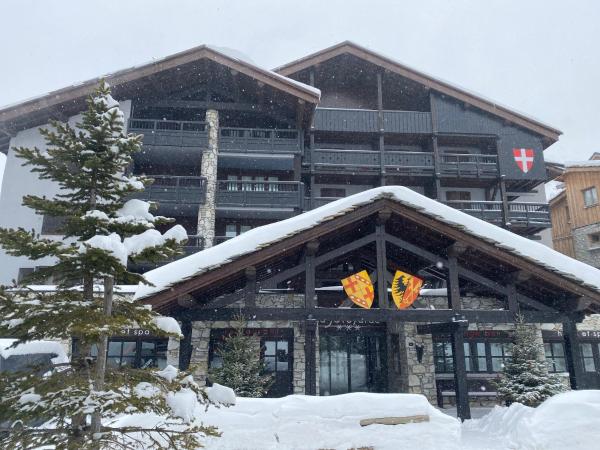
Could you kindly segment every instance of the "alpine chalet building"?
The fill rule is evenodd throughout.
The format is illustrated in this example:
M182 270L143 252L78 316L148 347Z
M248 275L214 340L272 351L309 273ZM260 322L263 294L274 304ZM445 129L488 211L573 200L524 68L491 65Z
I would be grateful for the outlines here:
M258 67L227 50L203 46L105 77L126 115L129 132L143 134L143 150L135 159L131 172L151 176L156 182L138 197L158 203L158 214L174 217L190 234L185 257L158 268L140 265L130 269L147 273L156 290L136 289L135 297L182 321L184 337L178 347L140 333L115 337L108 357L115 363L163 365L176 356L182 368L194 363L204 379L210 364L218 364L215 350L237 312L250 319L247 332L256 338L257 348L276 380L269 394L276 396L297 393L328 395L356 391L423 393L439 404L458 402L461 417L468 417L468 401L495 401L491 383L510 354L510 340L517 311L537 328L553 371L569 374L574 387L599 385L600 339L584 329L595 327L584 314L596 312L600 299L600 272L535 242L539 233L551 227L548 206L538 187L547 179L543 151L558 140L561 131L346 41L270 71ZM0 203L0 227L26 227L46 236L59 236L60 220L38 216L21 205L23 194L54 195L56 187L20 166L12 147L45 145L37 129L52 118L74 122L99 80L93 80L0 110L0 150L8 153ZM51 262L11 257L0 252L0 283L8 284ZM394 295L398 271L423 280L423 290L409 307L397 309ZM361 275L371 308L357 307L342 281ZM549 266L540 256L559 262Z

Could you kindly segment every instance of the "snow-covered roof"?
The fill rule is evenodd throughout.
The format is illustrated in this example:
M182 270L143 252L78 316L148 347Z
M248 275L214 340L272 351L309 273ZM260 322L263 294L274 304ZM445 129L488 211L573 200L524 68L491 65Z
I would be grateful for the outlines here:
M384 186L346 197L291 218L256 228L223 243L178 260L148 272L144 276L155 286L139 285L134 298L139 299L151 296L181 282L226 264L242 256L256 251L356 209L361 206L386 198L450 225L508 252L526 259L538 265L600 292L600 270L562 254L542 244L523 237L450 207L420 194L406 187L398 186Z
M587 160L583 161L568 161L564 163L565 168L569 168L588 167L600 167L600 160Z
M51 360L55 364L60 364L67 363L69 360L64 348L61 343L54 341L48 341L42 340L25 342L21 343L14 347L10 347L16 342L16 339L4 338L0 340L0 354L5 360L14 355L47 354L52 354L57 355Z
M561 194L565 191L564 183L559 181L554 180L545 184L545 192L547 201L550 202Z
M230 61L234 64L239 63L247 72L259 77L264 82L278 86L286 85L295 93L314 103L318 102L321 92L316 88L286 77L271 70L258 66L244 55L234 50L215 46L201 45L196 47L161 58L157 58L142 64L133 66L113 73L106 74L94 79L74 83L70 86L34 97L12 104L0 106L0 123L11 120L26 114L33 110L37 112L48 107L63 103L72 96L78 98L87 96L95 89L100 80L105 79L113 86L118 86L129 82L134 79L146 77L149 70L158 72L182 64L187 63L192 60L218 56L221 62Z

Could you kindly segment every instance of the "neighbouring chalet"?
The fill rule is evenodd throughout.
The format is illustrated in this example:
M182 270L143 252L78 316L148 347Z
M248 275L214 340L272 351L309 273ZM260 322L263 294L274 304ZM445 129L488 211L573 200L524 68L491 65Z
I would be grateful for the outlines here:
M289 219L255 229L219 245L146 273L153 286L138 287L136 298L181 321L184 335L179 351L180 367L196 366L198 379L205 379L208 366L216 363L214 349L236 315L242 314L248 321L248 332L257 338L257 350L277 377L271 395L298 393L329 395L355 391L423 393L434 403L453 402L456 394L460 417L469 417L469 399L494 398L490 382L501 369L504 359L510 357L510 338L517 313L538 329L540 342L545 338L557 371L569 373L573 388L598 384L597 373L585 369L598 362L596 342L589 361L587 348L593 346L578 334L576 326L586 314L600 312L600 271L537 243L421 195L405 187L387 186L359 193ZM389 290L396 270L419 276L427 282L443 280L449 287L423 293L409 309L398 310L392 301ZM370 274L376 298L370 310L353 306L341 287L341 280L364 269Z

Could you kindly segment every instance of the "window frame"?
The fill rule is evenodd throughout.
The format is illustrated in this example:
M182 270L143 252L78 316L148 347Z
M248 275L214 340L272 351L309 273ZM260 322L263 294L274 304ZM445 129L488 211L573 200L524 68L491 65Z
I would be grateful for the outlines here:
M585 208L588 208L596 206L599 204L598 194L596 186L592 186L581 190L583 191L582 192L584 205ZM591 197L591 203L588 203L587 198L587 193L590 193Z

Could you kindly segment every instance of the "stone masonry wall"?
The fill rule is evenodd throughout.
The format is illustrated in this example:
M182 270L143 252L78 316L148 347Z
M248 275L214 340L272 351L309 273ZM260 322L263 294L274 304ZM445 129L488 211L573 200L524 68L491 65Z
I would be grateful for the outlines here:
M573 230L573 242L575 254L575 258L579 260L595 267L600 268L600 246L592 246L591 242L589 238L589 234L594 233L600 233L600 222L582 227Z
M219 120L218 111L214 110L207 110L206 115L206 123L208 134L208 149L202 154L201 175L206 178L206 192L204 204L200 205L198 213L197 234L204 238L204 247L207 248L213 245L215 234L215 213L217 182L218 152Z

